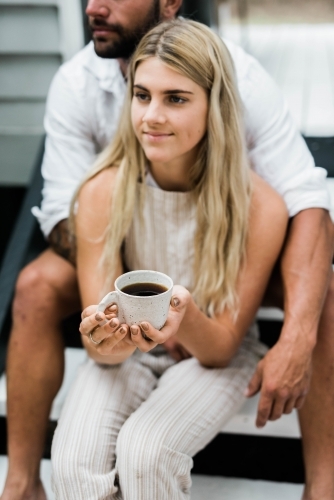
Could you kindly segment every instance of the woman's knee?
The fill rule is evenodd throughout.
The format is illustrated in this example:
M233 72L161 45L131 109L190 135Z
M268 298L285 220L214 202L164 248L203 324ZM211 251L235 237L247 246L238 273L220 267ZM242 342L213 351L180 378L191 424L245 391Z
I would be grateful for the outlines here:
M156 419L154 423L149 421L144 415L139 419L133 414L123 426L118 436L116 449L117 463L117 469L121 478L125 468L127 476L129 474L133 478L138 479L147 478L155 474L161 475L162 471L168 468L171 474L178 470L190 471L192 464L192 458L177 450L176 440L172 437L173 431L173 426L168 424L168 429L164 424L163 420L159 423Z

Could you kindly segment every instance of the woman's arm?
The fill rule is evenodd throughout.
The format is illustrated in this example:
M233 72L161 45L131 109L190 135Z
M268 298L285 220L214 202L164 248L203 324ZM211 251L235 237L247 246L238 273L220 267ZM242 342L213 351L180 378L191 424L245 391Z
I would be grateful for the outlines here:
M127 325L122 325L124 332L120 330L118 320L114 326L109 323L94 332L94 338L98 340L102 338L104 339L100 346L96 346L90 341L88 332L98 325L98 321L95 317L96 306L90 304L98 304L102 297L102 292L105 278L99 265L104 245L104 237L110 215L110 200L118 169L108 169L101 172L85 184L81 190L78 201L78 209L75 220L77 244L77 269L80 294L84 310L83 315L85 319L85 328L81 328L83 343L88 353L95 361L106 364L117 364L129 357L135 349L129 336L129 331ZM123 274L120 256L115 278L110 280L110 290L112 290L114 281L118 275ZM111 314L108 318L112 318Z
M257 175L253 173L253 192L251 201L248 236L246 250L246 258L238 280L237 292L239 299L239 313L235 321L232 314L227 310L215 319L210 319L200 312L192 299L177 335L182 344L205 365L212 366L223 366L227 365L236 352L242 340L254 318L260 305L273 267L278 257L284 242L288 219L287 209L283 201L277 193Z
M144 333L155 342L162 343L172 329L178 326L177 337L183 346L204 365L210 367L219 367L226 366L235 354L261 303L262 298L273 267L279 255L284 241L288 218L287 210L283 201L274 190L255 174L252 174L253 184L253 191L250 210L249 226L246 250L246 258L238 280L237 291L239 299L239 313L235 321L231 312L226 311L215 319L211 319L201 312L190 295L183 287L175 288L175 293L171 303L177 296L178 302L172 307L165 327L159 332L150 328ZM133 341L143 350L143 341L140 337L138 342L132 337Z

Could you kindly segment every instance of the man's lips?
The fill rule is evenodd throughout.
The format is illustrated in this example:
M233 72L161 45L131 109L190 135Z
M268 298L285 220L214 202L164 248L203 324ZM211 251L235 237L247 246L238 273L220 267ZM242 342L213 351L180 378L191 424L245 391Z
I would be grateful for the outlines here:
M119 35L120 33L118 27L116 26L104 24L100 24L93 21L94 22L90 22L90 28L93 33L97 35L103 35L101 34L107 35L111 33L115 33Z
M92 31L95 36L107 36L111 34L117 34L118 36L118 32L115 30L109 28L103 27L95 27L97 28L92 28Z

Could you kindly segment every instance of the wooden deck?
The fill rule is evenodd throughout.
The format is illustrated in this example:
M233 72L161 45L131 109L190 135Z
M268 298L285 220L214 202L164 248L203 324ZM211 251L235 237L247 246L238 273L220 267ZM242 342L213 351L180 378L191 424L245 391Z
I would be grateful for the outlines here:
M320 137L334 136L334 24L280 24L276 25L250 25L241 27L237 25L228 25L221 30L223 36L243 45L247 52L255 56L274 79L284 93L292 114L300 130L304 135Z

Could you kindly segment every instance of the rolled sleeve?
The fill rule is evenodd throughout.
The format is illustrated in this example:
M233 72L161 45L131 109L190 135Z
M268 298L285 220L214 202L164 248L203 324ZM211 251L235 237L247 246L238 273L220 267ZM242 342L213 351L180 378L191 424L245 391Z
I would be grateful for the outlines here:
M294 216L302 210L310 208L323 208L330 211L330 198L326 183L327 170L315 166L314 161L290 114L281 92L271 78L255 59L245 53L243 57L239 54L236 66L238 75L239 89L244 108L246 134L249 158L252 168L282 196L286 203L290 216Z

